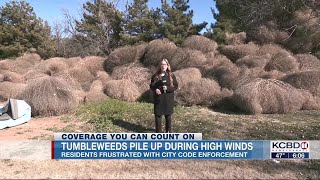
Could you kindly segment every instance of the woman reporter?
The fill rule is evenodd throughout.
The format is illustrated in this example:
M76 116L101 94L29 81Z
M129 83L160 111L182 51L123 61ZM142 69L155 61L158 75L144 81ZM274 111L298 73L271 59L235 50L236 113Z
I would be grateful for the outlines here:
M169 63L167 59L163 59L160 63L158 71L152 77L151 81L150 88L153 92L154 105L155 123L156 131L157 133L162 132L162 127L161 123L162 115L164 115L166 120L165 127L165 132L170 133L171 133L171 128L172 118L174 103L174 92L178 87L178 83L175 76L174 75L171 71L171 68Z

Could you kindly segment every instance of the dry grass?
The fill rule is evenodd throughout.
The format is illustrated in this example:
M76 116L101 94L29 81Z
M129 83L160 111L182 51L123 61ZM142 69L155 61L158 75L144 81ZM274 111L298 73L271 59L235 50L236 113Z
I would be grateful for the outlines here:
M308 90L313 94L319 96L320 96L320 71L305 71L303 72L299 72L291 74L288 75L283 77L281 80L299 89L303 89Z
M203 36L193 35L188 37L187 37L184 42L183 41L182 47L189 48L195 50L201 51L203 53L216 52L218 45L216 42L210 39Z
M124 79L122 80L112 80L108 81L105 85L104 92L107 96L117 99L131 102L135 101L140 97L142 93L140 92L139 91L139 87L135 84L129 80Z
M189 82L189 83L184 86L184 88L181 88L177 93L176 102L177 100L178 104L191 106L192 105L204 105L211 106L216 104L222 97L221 88L217 82L216 81L204 78L201 78L201 79Z
M4 60L0 60L0 70L9 70L10 68L10 61L11 61L13 60L6 59Z
M0 170L1 173L0 178L32 178L39 179L43 178L64 179L150 179L234 179L299 179L300 176L297 175L295 171L287 167L294 162L285 162L278 164L271 161L254 161L250 162L240 161L220 161L190 160L186 161L174 160L165 160L161 161L151 160L107 160L95 161L91 160L79 161L54 161L50 160L44 161L23 161L1 160L0 165L6 169L6 171ZM273 166L270 171L265 168Z
M307 22L312 18L312 13L311 15L312 10L310 9L308 10L306 9L302 10L299 10L294 12L293 15L293 20L294 22L299 24L303 24Z
M83 61L84 66L89 70L89 72L95 76L96 76L96 75L98 71L102 71L104 70L103 68L103 64L106 58L98 56L86 56L88 57L84 57L82 61Z
M57 61L53 60L51 61L46 61L46 72L50 72L50 75L53 76L58 76L58 75L63 73L68 70L68 65L63 61Z
M189 82L194 81L200 80L202 77L200 70L196 68L186 68L188 69L183 69L173 72L176 77L180 89L185 87Z
M104 71L98 71L96 75L96 79L101 81L103 84L112 79L108 73Z
M83 90L88 91L92 82L96 79L95 78L86 68L81 66L78 66L68 70L68 74L75 80L79 83L80 83Z
M314 50L312 49L315 48L316 48L318 43L320 42L319 35L319 33L315 33L316 36L313 35L311 31L310 33L311 34L306 37L302 36L296 36L290 37L286 42L285 40L285 45L286 47L294 52L301 53L308 53Z
M66 73L61 74L57 76L52 76L55 77L62 79L67 82L72 89L79 91L83 91L81 83L80 83L75 79L70 74L66 72ZM84 83L86 84L90 84L87 86L90 86L91 83L87 82L89 83ZM89 89L89 87L87 88Z
M100 80L96 80L91 83L89 91L99 91L103 92L104 87L103 84Z
M81 64L85 64L83 63L83 59L80 57L70 57L72 58L64 59L64 61L67 65L68 63L69 68L72 67L70 68L77 66Z
M122 47L118 48L111 52L111 53L106 60L105 60L103 65L105 70L110 73L111 73L116 66L118 66L130 63L137 61L136 57L137 55L137 50L135 47L129 46L124 46L126 47Z
M108 96L103 93L103 91L89 91L87 92L86 93L84 102L85 104L90 103L94 103L108 100L109 98Z
M303 8L298 10L293 13L293 23L301 25L308 27L310 27L317 26L320 20L319 14L317 17L317 12L315 12L311 9L307 8Z
M247 38L246 33L247 32L234 33L230 33L226 32L225 34L226 42L229 45L234 45L245 44L246 38Z
M4 80L4 75L0 74L0 82L3 82Z
M221 54L217 53L218 54L207 53L209 54L206 54L207 61L205 65L201 66L204 67L211 67L228 66L234 66L234 63L229 59L225 56Z
M24 83L24 81L23 76L17 73L5 70L4 71L0 71L0 74L4 75L3 76L3 81L6 81L16 83Z
M232 63L226 63L219 66L208 68L204 73L204 77L206 77L217 81L221 87L226 88L233 89L233 84L239 73L239 68L235 65Z
M34 65L39 63L43 60L42 59L38 54L34 53L25 53L24 55L17 58L16 57L16 61L26 61Z
M177 48L177 46L172 42L167 39L157 39L148 43L148 44L145 50L146 50L144 58L142 59L142 63L146 66L155 66L157 67L162 59L166 58L170 62L172 61L173 57L174 54Z
M177 70L185 68L194 67L200 66L206 64L207 60L206 57L201 51L189 49L190 48L179 48L175 53L171 61L169 61L170 64L172 68L172 70Z
M311 93L310 92L310 91L302 89L299 89L299 90L302 94L305 99L305 101L303 105L302 106L302 110L320 110L320 98L319 96L315 96Z
M8 60L5 65L5 68L10 71L13 72L17 73L22 75L28 71L34 68L34 66L31 62L23 60L18 61L16 60Z
M316 56L309 54L298 54L294 56L297 60L299 64L299 70L302 71L307 71L320 70L320 61Z
M1 82L0 85L0 101L6 101L10 98L15 98L26 88L26 84L17 83L7 82Z
M37 70L42 72L51 76L57 76L62 74L66 72L68 69L69 68L67 63L66 63L64 58L53 58L43 61L35 66L33 70Z
M260 77L266 79L278 79L278 80L282 78L287 74L285 73L277 70L273 70L271 71L267 71L263 73Z
M255 39L257 39L260 43L264 44L271 43L280 43L284 40L289 37L289 34L287 32L283 31L281 31L276 27L272 25L263 25L259 27L258 27L254 33L253 32Z
M146 43L145 43L135 46L137 50L136 60L138 61L142 61L140 60L142 59L146 52L146 47L149 45Z
M256 80L246 84L240 87L234 91L233 101L238 107L238 108L247 113L252 114L259 114L264 113L268 114L277 113L290 113L295 112L301 109L304 102L304 98L302 94L296 89L290 85L278 80L268 79L267 80L263 79L256 79Z
M277 44L265 44L261 46L257 52L257 55L261 56L266 55L270 55L271 57L279 53L291 53L285 49L284 48Z
M62 80L55 77L51 77L47 77L39 78L29 82L27 86L23 92L18 96L27 102L31 106L32 110L32 115L35 116L39 115L48 116L58 115L71 112L74 110L77 105L77 101L72 91L73 90L68 83Z
M138 88L139 86L139 91L142 93L148 90L149 89L149 85L152 74L151 74L150 70L142 66L141 64L137 63L131 63L129 64L115 67L111 75L112 78L116 80L120 80L125 79L129 80L137 85Z
M260 77L264 75L265 73L265 71L260 67L252 68L242 67L238 69L240 70L239 71L238 76L237 76L232 84L232 89L234 90L243 85L250 82L254 81L255 79Z
M299 70L299 64L295 57L293 56L289 53L280 52L272 57L265 67L265 68L267 71L276 70L287 73L290 73L295 72Z
M38 70L31 70L29 71L23 75L24 81L27 82L30 80L31 80L43 77L50 76L42 71Z
M220 86L224 88L226 88L234 90L240 86L246 83L250 82L256 78L261 77L265 74L265 71L260 67L251 68L247 68L246 66L237 67L236 65L227 63L228 64L223 64L217 67L215 67L209 68L205 71L204 76L214 80L218 81Z
M74 91L73 92L73 93L76 99L77 104L85 104L86 102L86 98L87 92L86 92L82 90L76 90Z
M96 64L95 62L100 61L101 61L102 64L99 65L101 65L101 69L99 70L103 69L103 63L106 58L101 57L97 56L88 56L84 57L74 57L63 59L61 60L68 65L69 69L72 68L77 67L84 68L90 67L88 66L95 68ZM89 71L90 68L88 68ZM86 58L86 62L85 60Z
M234 62L239 59L244 57L248 55L256 55L257 51L259 50L259 46L253 43L254 42L249 42L248 44L232 45L228 45L221 48L220 48L219 52L226 56L231 60Z
M85 103L90 103L104 101L109 99L107 95L105 95L103 91L104 87L102 82L100 80L97 80L93 81L90 87L90 89L86 94L85 99Z
M237 66L245 66L249 68L259 67L264 68L269 60L270 60L271 57L267 55L263 56L255 56L249 55L247 56L246 56L237 60L236 63Z

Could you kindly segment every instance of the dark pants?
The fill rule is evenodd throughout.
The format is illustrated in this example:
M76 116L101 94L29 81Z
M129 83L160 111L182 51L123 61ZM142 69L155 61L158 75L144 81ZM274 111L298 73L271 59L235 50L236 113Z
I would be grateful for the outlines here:
M155 119L156 133L161 133L162 131L162 125L161 121L162 119L162 115L155 115ZM172 118L171 120L171 115L165 115L165 121L166 119L165 127L166 131L164 132L168 133L171 133L171 124Z

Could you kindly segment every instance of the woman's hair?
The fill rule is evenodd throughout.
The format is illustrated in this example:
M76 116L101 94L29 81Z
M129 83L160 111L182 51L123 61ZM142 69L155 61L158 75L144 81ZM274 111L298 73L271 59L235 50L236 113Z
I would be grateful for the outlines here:
M173 86L173 81L171 67L168 60L167 59L163 59L159 62L159 66L157 72L155 76L155 78L159 79L157 80L161 79L161 66L162 62L165 62L167 64L167 68L166 72L168 73L170 81L170 86Z

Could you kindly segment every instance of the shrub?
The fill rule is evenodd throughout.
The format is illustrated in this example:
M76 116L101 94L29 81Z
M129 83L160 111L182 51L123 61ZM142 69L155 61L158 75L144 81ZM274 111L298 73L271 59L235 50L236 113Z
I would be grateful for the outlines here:
M257 51L259 50L259 46L251 42L247 44L233 45L228 45L220 48L219 52L226 56L232 61L234 62L238 59L239 59L248 55L256 55Z
M17 58L16 57L16 61L26 61L32 64L33 65L34 65L41 62L42 60L42 58L40 57L41 56L35 53L25 53L24 55Z
M297 61L292 55L288 53L280 52L272 57L265 67L265 68L267 71L276 70L281 71L286 73L290 73L298 71L299 67L299 63Z
M104 88L104 93L108 96L117 99L132 102L132 101L136 101L141 95L140 91L139 93L139 88L132 82L129 80L124 79L122 80L111 80L107 82Z
M0 71L0 72L3 76L3 81L6 81L16 83L24 83L24 81L23 77L19 74L14 72L6 71Z
M92 82L96 79L95 78L85 67L79 66L68 70L68 74L74 79L81 84L81 86L83 90L88 91Z
M188 69L183 69L173 72L176 77L180 89L185 87L189 82L200 80L202 77L200 70L196 68L186 68Z
M217 103L222 97L221 88L217 82L216 81L204 78L201 78L201 79L189 82L185 87L180 89L177 93L177 97L176 100L178 104L191 106L189 105L204 105L211 106Z
M320 70L320 61L316 56L309 54L298 54L294 56L297 60L299 64L299 70L302 71L307 71Z
M0 70L9 70L10 66L9 64L11 63L9 62L13 60L4 59L6 60L0 60Z
M320 110L320 98L319 96L315 96L311 93L310 92L310 91L302 89L299 89L299 90L302 94L305 99L303 106L302 104L302 109L305 110Z
M66 72L68 69L69 68L67 63L66 63L64 58L52 58L47 60L40 62L42 63L37 64L34 69L42 72L51 76L57 76Z
M215 66L207 69L206 70L204 73L204 77L212 79L217 81L221 87L226 88L233 89L233 85L234 81L237 77L239 73L239 68L235 65L232 63L225 63L219 66Z
M173 56L174 55L177 48L177 46L172 42L167 39L157 39L148 43L145 54L144 58L142 59L142 63L146 66L155 66L157 67L162 59L166 58L171 63Z
M207 59L203 53L199 51L190 49L188 48L179 48L175 53L171 61L169 62L172 68L172 70L177 70L185 68L194 67L200 66L206 64Z
M282 78L287 74L285 73L277 70L273 70L271 71L267 71L263 73L260 77L264 79L278 79L278 80Z
M99 80L104 84L108 81L111 80L112 80L112 79L108 73L104 71L98 71L96 74L96 79Z
M107 58L96 56L86 56L88 57L84 57L82 61L84 66L88 69L89 72L95 76L96 75L98 71L102 71L104 70L103 68L103 64L106 59Z
M5 68L10 71L13 72L17 73L22 75L28 71L34 68L34 65L31 63L27 61L22 60L20 61L14 60L10 60L5 64Z
M230 33L226 32L225 35L225 39L227 44L230 45L234 45L245 44L246 38L247 38L246 36L246 32L234 33Z
M259 41L259 42L263 44L270 43L281 43L281 42L289 37L289 35L287 32L279 30L278 28L272 25L263 25L261 26L256 28L256 30L252 33L255 39Z
M210 39L203 36L193 35L188 37L187 37L184 42L183 41L182 47L189 48L195 50L201 51L203 53L216 52L218 45L216 42Z
M280 46L281 45L275 44L265 44L261 46L257 52L257 55L260 56L266 55L270 55L271 57L279 53L286 53L290 54L290 52Z
M49 76L47 77L39 78L29 82L27 86L23 92L18 96L27 102L31 107L33 116L41 115L44 116L53 116L71 112L77 107L77 99L73 93L71 88L68 83L61 79L54 77Z
M109 72L110 73L112 72L114 67L130 63L137 61L136 57L137 55L137 50L135 47L129 46L124 46L126 47L122 47L118 48L111 52L111 53L104 62L103 66L104 66L105 71Z
M320 71L306 71L302 72L299 72L291 74L284 76L281 80L299 89L303 89L308 90L313 94L319 96L320 96Z
M236 63L237 66L245 66L249 68L259 67L264 68L271 57L269 56L255 56L250 55L246 56L237 60Z
M72 58L64 59L64 62L70 67L68 68L72 67L71 68L76 66L80 64L82 64L83 66L84 63L82 58L80 57L70 57Z
M25 89L26 85L27 84L15 83L6 81L4 82L0 82L0 101L6 101L10 98L17 98L17 94L18 95Z
M4 80L4 75L0 74L0 82L3 82Z
M288 113L297 111L301 109L304 102L304 98L302 94L296 89L290 85L278 80L270 79L256 79L256 80L241 86L234 91L233 101L238 107L240 109L247 113L251 114L270 113Z
M43 77L49 76L49 75L39 70L31 70L29 71L23 75L23 78L25 82L27 82L31 80Z
M90 103L104 101L108 99L109 99L107 95L104 94L103 89L104 89L103 84L100 80L96 80L94 81L93 81L90 87L90 89L86 94L85 99L85 103Z
M152 75L149 69L145 68L141 65L137 63L131 63L126 65L115 67L111 75L112 78L116 80L120 80L125 79L129 80L137 85L138 88L139 86L139 90L141 93L144 92L149 89L150 80Z

